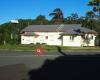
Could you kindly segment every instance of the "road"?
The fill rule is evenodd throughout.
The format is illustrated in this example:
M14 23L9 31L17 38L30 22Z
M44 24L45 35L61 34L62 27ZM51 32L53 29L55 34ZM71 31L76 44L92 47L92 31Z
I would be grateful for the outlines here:
M0 57L4 56L4 57L8 56L7 57L11 56L16 57L16 56L20 57L29 56L35 56L35 53L31 51L0 51ZM62 52L65 53L67 55L91 55L100 54L100 52ZM59 52L55 52L51 51L53 52L43 52L45 53L41 56L61 56L63 55Z
M44 55L40 56L36 56L32 51L0 51L0 66L10 65L14 64L18 64L22 63L26 65L27 67L32 68L37 68L41 66L44 62L44 61L48 59L51 60L55 59L55 58L63 55L58 52L45 52ZM89 55L100 54L100 52L63 52L67 55Z
M63 51L59 52L45 52L44 55L40 56L36 56L32 51L0 51L0 79L5 80L9 80L7 79L12 80L24 80L25 77L26 79L29 70L33 69L37 69L41 67L44 63L45 61L49 59L49 60L53 60L58 57L63 55L60 53L65 53L67 55L89 55L100 54L100 52L61 52Z
M46 59L51 59L49 60L54 59L60 55L55 55L57 54L51 55L50 53L50 56L48 52L48 54L44 53L46 55L41 56L37 56L31 51L0 51L0 66L3 66L17 64L24 64L29 68L33 68L31 69L36 68L37 68L41 66L44 62Z

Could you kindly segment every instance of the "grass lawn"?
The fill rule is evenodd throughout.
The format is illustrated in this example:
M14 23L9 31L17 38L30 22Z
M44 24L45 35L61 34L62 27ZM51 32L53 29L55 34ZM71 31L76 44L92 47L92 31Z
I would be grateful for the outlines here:
M36 46L34 45L0 45L0 50L17 50L21 51L19 50L26 51L33 51L34 50ZM58 46L62 49L60 50L69 51L100 51L100 47L66 47ZM42 45L43 49L46 51L57 51L57 47L56 46L52 46Z

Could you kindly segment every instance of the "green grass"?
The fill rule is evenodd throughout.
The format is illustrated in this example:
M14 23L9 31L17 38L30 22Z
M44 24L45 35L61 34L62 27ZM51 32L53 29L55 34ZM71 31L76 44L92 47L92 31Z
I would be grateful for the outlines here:
M34 50L36 46L31 44L29 45L0 45L0 50L17 50L30 51ZM71 51L100 51L100 47L66 47L58 46L62 49L60 50ZM41 45L45 51L57 51L57 47L55 46L53 46Z
M2 50L33 50L34 48L34 46L32 45L1 45L0 48Z

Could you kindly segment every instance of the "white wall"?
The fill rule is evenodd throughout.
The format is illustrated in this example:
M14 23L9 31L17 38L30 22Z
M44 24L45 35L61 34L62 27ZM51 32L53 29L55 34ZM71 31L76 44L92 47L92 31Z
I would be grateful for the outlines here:
M80 36L75 37L74 40L70 40L70 36L63 36L63 46L81 46L79 47L84 46L95 46L95 37L97 37L93 34L86 34L85 36L89 35L87 36L90 38L89 43L88 45L85 41L84 43L84 39Z
M81 44L81 40L82 42L81 37L82 36L77 36L73 38L75 39L71 40L70 41L70 36L63 36L63 46L79 46L80 48Z
M21 44L29 44L33 43L33 36L26 36L22 35L21 38Z
M40 35L36 37L34 36L23 36L22 34L21 39L21 44L28 44L35 43L33 44L40 43L46 43L48 45L62 45L62 40L61 39L57 39L61 36L58 34L61 34L61 32L35 32L35 34ZM93 37L94 38L90 40L89 44L85 43L81 36L77 36L73 39L75 40L70 40L70 36L63 36L63 46L78 46L76 47L81 46L79 47L84 46L95 46L95 38L96 36L92 34L89 34L90 39L92 35ZM48 39L46 39L46 36L48 36Z
M95 46L95 39L96 35L92 34L86 34L85 36L87 36L88 35L89 39L89 44L87 44L86 41L85 43L83 39L83 46Z
M45 43L49 45L61 45L61 40L57 38L61 37L60 36L59 34L62 32L36 32L34 33L39 35L39 38L38 36L34 43L40 42L41 43ZM46 36L48 36L48 39L46 39Z
M59 34L62 32L36 32L34 33L40 36L37 37L33 36L27 37L29 36L21 36L21 44L26 44L35 43L33 44L40 43L45 43L49 45L61 45L61 40L57 38L61 37L60 36ZM46 36L48 36L48 39L46 39ZM23 39L24 39L24 40L23 41Z

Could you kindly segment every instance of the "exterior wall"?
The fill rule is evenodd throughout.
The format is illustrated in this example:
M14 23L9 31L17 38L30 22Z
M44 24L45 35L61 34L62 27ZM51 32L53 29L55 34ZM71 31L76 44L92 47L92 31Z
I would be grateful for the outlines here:
M25 36L21 36L21 44L26 44L35 43L33 44L40 43L46 43L48 45L61 45L61 39L57 39L61 36L59 34L62 32L33 32L38 35L40 35L36 37L34 36L29 36L31 37ZM24 39L24 40L23 41L23 39Z
M21 44L29 44L33 43L33 36L23 36L22 34L21 39Z
M95 46L95 41L96 35L92 34L86 34L85 36L89 35L88 36L89 39L88 42L85 42L83 39L83 46Z
M34 42L35 43L39 42L40 43L46 43L48 45L61 45L61 40L57 38L61 37L60 36L59 34L62 32L36 32L34 33L39 35L40 36L36 38ZM46 37L47 37L47 38L46 39Z
M78 36L74 37L73 41L70 37L72 36L63 36L63 46L75 46L80 47L81 45L81 40L82 42L81 37L82 36Z
M78 47L79 45L79 47L84 46L95 46L95 37L97 37L93 34L86 34L85 36L87 36L88 35L89 39L89 41L88 42L84 41L84 39L80 36L78 36L74 37L74 40L70 40L70 36L63 36L63 46L74 46Z
M81 36L75 36L73 40L70 39L70 36L64 35L66 36L63 36L62 40L58 38L61 36L58 34L61 34L61 32L36 32L34 33L40 36L35 37L37 36L26 36L22 35L21 38L21 44L28 44L35 43L33 44L40 43L46 43L48 45L57 45L70 46L74 46L78 47L85 46L95 46L95 37L97 37L93 34L88 34L88 35L90 39L88 45ZM85 37L87 35L86 33Z

